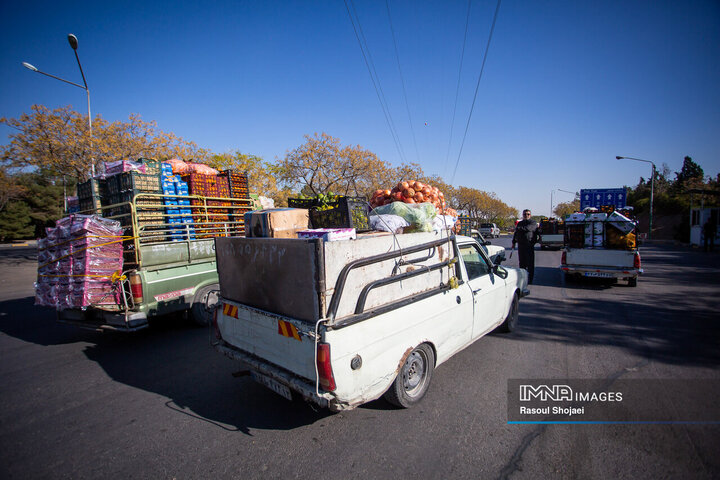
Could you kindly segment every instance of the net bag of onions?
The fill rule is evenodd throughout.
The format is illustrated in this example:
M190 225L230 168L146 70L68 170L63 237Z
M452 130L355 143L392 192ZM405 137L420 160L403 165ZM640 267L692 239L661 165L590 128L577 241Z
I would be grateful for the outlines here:
M375 208L395 202L402 202L408 204L425 203L429 203L433 205L438 213L442 213L446 206L444 195L438 188L418 181L401 181L391 189L381 190L376 190L370 201L371 208Z

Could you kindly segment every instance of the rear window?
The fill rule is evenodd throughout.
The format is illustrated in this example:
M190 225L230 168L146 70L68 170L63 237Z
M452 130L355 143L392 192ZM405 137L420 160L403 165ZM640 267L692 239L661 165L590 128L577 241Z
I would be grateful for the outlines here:
M493 226L493 224L491 223L483 223L482 225L481 223L481 228L492 228Z

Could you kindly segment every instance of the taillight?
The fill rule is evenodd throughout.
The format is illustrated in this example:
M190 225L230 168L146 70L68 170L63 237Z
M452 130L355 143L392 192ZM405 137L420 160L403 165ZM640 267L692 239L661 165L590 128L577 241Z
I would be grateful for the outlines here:
M317 348L317 366L319 378L319 383L322 388L327 391L333 391L336 389L336 385L333 374L330 358L330 345L326 343L318 343Z
M563 265L567 264L567 252L565 251L563 251L561 257L561 264Z
M641 267L641 262L640 255L639 253L635 253L634 258L634 268L636 269L640 269Z
M218 340L222 340L222 338L220 330L218 326L218 320L217 322L218 313L222 308L222 304L217 303L216 308L215 307L213 314L213 318L212 323L215 335L215 336Z
M129 275L130 288L134 303L137 305L143 302L143 296L142 281L140 275L136 273L133 273Z

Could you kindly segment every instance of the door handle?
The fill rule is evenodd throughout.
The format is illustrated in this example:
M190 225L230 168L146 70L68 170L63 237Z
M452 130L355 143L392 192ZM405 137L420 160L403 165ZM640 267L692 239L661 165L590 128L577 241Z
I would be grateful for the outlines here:
M474 295L481 291L483 289L481 288L477 288L479 289L472 290L473 295Z

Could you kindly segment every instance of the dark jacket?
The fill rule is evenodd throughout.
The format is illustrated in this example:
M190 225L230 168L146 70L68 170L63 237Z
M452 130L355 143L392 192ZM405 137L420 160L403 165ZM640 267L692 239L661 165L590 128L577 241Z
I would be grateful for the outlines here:
M532 220L521 220L516 226L512 241L523 247L531 247L538 243L538 226L536 222Z

